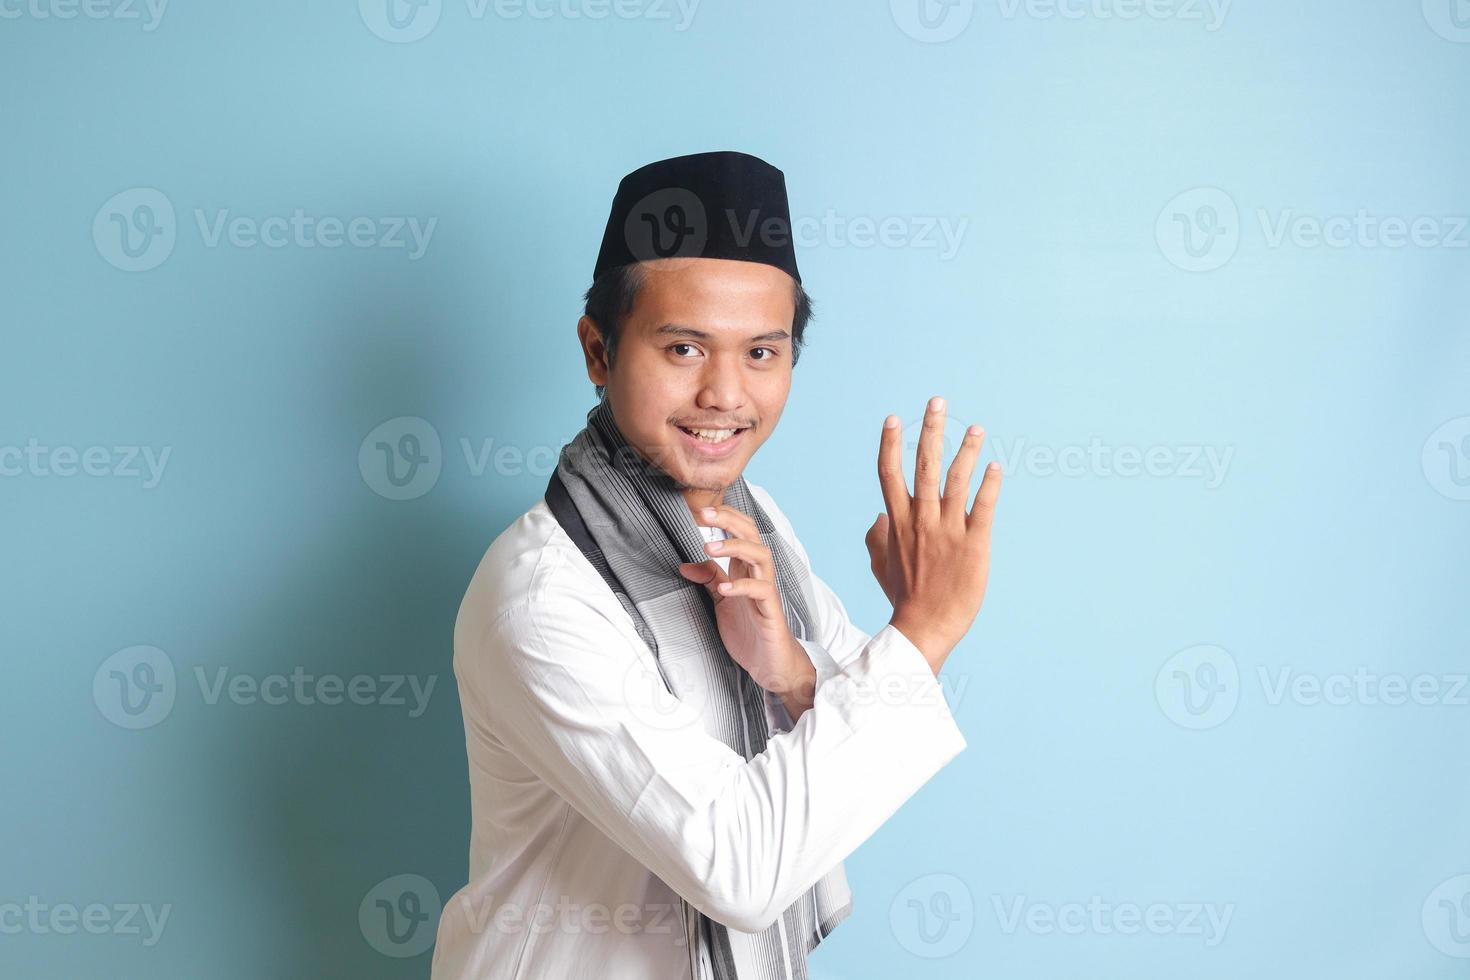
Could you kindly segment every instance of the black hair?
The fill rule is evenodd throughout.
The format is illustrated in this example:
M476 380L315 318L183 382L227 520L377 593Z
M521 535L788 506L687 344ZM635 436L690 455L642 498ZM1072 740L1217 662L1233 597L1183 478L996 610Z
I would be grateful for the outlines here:
M596 324L602 335L607 351L609 367L615 357L617 341L624 319L632 311L637 295L645 280L646 271L639 262L608 269L596 279L584 295L584 314ZM813 302L800 282L793 280L795 296L795 309L792 326L792 366L797 363L803 345L805 329L813 314ZM599 399L605 398L605 387L598 384L595 388Z

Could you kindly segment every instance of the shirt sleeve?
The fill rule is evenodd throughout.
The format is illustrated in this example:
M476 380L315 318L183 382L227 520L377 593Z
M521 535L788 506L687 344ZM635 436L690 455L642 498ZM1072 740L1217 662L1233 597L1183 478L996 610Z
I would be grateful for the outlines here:
M768 927L796 898L858 847L928 780L966 746L932 670L916 647L891 624L878 632L816 691L815 703L791 729L772 736L764 752L748 761L704 730L702 705L679 700L665 689L650 652L630 626L609 618L619 612L588 595L574 569L564 566L548 577L547 588L513 605L455 648L455 668L467 725L494 736L591 823L703 913L735 930L754 932ZM471 767L480 745L470 740Z
M873 637L862 630L853 623L840 599L830 587L813 572L809 579L816 602L813 612L817 627L812 638L797 638L814 666L818 688L828 679L837 675L867 648Z

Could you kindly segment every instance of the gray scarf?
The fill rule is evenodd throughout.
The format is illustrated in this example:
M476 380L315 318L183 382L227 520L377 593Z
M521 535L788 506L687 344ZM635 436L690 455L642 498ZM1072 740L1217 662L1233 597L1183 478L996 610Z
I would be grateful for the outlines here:
M562 450L545 495L551 511L616 596L659 663L660 676L672 694L702 706L707 729L747 761L764 751L770 734L763 692L725 649L717 628L712 600L705 587L681 577L678 564L711 560L692 514L675 481L629 445L615 424L610 403L604 399L588 412L586 426ZM845 876L840 865L817 882L761 934L732 934L683 900L692 976L697 980L807 980L807 955L850 913ZM809 639L815 626L803 594L806 573L740 476L725 489L724 502L751 517L773 557L778 589L793 636ZM663 647L698 653L680 657L678 671L667 670L659 655ZM738 974L733 944L749 944L738 958L758 964L756 974Z

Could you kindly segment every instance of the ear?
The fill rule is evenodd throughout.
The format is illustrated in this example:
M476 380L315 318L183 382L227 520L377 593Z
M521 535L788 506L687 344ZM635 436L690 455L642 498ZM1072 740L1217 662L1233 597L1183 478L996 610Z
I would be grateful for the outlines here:
M601 331L596 322L584 314L579 320L577 326L577 334L584 353L589 380L596 385L607 386L608 381L609 361L607 355L607 348Z

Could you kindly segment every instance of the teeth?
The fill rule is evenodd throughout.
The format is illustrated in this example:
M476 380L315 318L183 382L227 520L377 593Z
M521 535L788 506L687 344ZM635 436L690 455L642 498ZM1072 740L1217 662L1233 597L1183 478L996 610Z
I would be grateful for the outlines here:
M733 436L737 430L733 429L721 429L717 430L701 429L685 429L683 430L690 433L703 441L715 443L721 442Z

